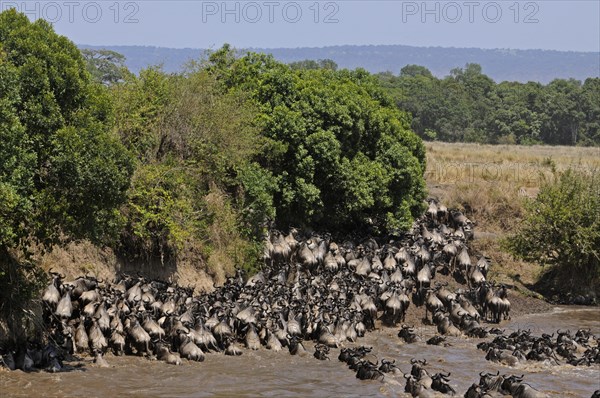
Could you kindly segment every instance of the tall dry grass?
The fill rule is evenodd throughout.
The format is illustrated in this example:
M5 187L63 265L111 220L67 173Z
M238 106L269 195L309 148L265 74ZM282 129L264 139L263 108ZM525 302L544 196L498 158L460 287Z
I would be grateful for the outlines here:
M499 145L485 145L465 143L449 143L427 142L426 146L427 152L427 168L425 176L429 190L430 196L438 198L449 207L462 209L476 224L476 234L483 238L473 240L472 248L476 254L485 254L491 257L496 265L492 270L492 278L527 290L524 286L533 284L539 277L542 270L538 265L514 259L500 247L499 239L513 232L524 214L524 200L528 197L535 197L543 183L552 178L555 173L571 168L586 173L594 173L600 170L600 148Z
M571 168L586 173L592 173L600 169L600 148L533 146L499 145L485 145L466 143L444 143L430 142L426 144L427 154L427 168L425 176L431 195L439 198L449 206L463 209L473 217L483 227L492 232L500 233L511 229L522 214L522 198L527 197L535 197L544 181L551 179L555 173Z

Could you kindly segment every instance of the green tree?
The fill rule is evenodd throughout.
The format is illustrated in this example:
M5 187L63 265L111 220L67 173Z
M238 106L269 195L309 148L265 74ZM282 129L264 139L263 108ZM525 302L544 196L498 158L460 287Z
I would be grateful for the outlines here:
M539 107L539 98L542 94L542 86L537 83L522 84L514 82L502 82L496 86L495 91L497 98L494 109L489 116L488 133L490 142L515 141L512 143L527 144L541 143L540 135L540 131L543 120L543 116L535 110Z
M315 227L340 228L370 225L383 231L398 228L407 228L421 209L424 193L423 172L425 165L424 148L420 139L411 132L407 115L396 111L392 101L380 89L376 79L364 70L293 69L267 55L250 53L238 59L232 56L228 47L211 54L207 68L227 90L242 90L252 96L259 110L257 124L267 141L267 147L257 161L270 172L279 184L274 196L278 222L282 224L309 225Z
M465 132L472 128L472 118L473 110L471 106L472 102L464 84L456 78L450 77L441 80L433 76L429 70L423 67L415 65L407 65L401 70L400 76L378 75L384 87L394 100L398 108L411 114L412 118L411 126L415 132L425 139L435 138L446 141L463 141L465 137ZM455 73L462 73L462 69L456 69Z
M306 60L293 62L289 63L290 68L295 70L308 69L325 69L334 70L334 71L338 69L338 65L333 60L329 59L321 59L317 60Z
M168 76L158 68L153 67L140 71L139 77L132 75L126 77L125 84L112 86L110 91L114 99L115 129L126 148L142 162L150 161L157 158L160 145L160 137L157 133L166 108L172 95L172 88Z
M539 83L504 82L497 84L482 72L481 65L468 63L464 68L451 69L450 75L442 79L435 78L427 68L416 65L406 65L397 77L388 72L377 75L383 89L395 102L397 107L411 114L411 125L415 132L425 139L437 139L445 141L474 141L484 143L499 143L530 144L543 143L557 145L596 145L600 143L598 126L600 94L599 78L589 78L582 86L579 81L558 79L545 86Z
M82 49L82 53L86 61L87 68L94 80L107 86L124 81L125 77L130 74L130 73L125 64L125 56L117 52L104 49L97 50L91 49Z
M75 45L64 37L57 35L49 24L42 20L31 23L26 16L12 9L0 13L0 126L0 232L0 246L2 250L20 245L25 248L32 238L44 244L56 243L62 235L72 238L89 238L95 241L108 241L114 237L119 227L118 208L124 201L132 170L131 160L116 138L110 134L108 126L111 120L110 100L104 89L92 83L81 54Z
M400 73L400 77L411 77L422 76L430 78L434 77L433 76L430 70L423 66L411 64L412 65L407 65L401 69Z
M182 259L212 265L214 273L223 269L233 270L233 264L252 266L256 257L251 238L260 234L260 222L274 215L271 191L274 183L271 175L254 163L253 158L262 148L263 142L253 123L256 110L249 105L244 92L222 92L215 78L202 69L201 65L194 65L184 74L167 74L158 68L151 68L141 71L139 77L130 76L124 84L112 86L111 91L115 100L116 118L115 128L124 143L137 158L137 166L123 211L127 221L121 235L120 252L131 260L140 259L144 261L159 259L161 263ZM219 266L227 263L231 266Z
M573 145L577 144L579 137L579 132L585 117L581 107L581 82L577 80L573 79L566 80L562 79L556 79L547 85L545 89L546 98L544 111L546 118L541 127L541 135L545 143L556 145Z
M581 110L585 116L580 128L580 135L577 144L586 145L591 145L600 146L600 78L589 78L585 80L582 88L581 99Z
M489 140L489 134L487 134L486 127L488 116L493 108L496 98L494 90L495 84L493 80L486 75L482 73L482 67L478 64L468 63L464 69L458 68L451 70L450 74L450 78L460 85L465 95L464 100L471 116L468 129L465 131L464 141L474 141L485 142Z
M600 287L600 179L597 173L583 174L570 169L556 176L554 181L547 182L541 188L537 197L526 202L526 215L516 234L508 238L505 243L507 248L518 257L550 267L549 272L553 278L552 283L558 285L558 290L565 291L581 292L591 288L595 289L597 295Z

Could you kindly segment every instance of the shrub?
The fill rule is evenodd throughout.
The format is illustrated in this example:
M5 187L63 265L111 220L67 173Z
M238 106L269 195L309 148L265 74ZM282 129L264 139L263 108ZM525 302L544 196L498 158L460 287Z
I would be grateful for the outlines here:
M562 291L583 292L591 288L597 291L600 280L600 178L597 173L584 174L569 169L562 173L556 174L554 180L544 184L536 198L528 201L525 206L526 215L516 234L507 238L504 243L511 253L526 260L540 263L545 266L550 266L552 274L564 278L557 282Z
M273 216L272 193L272 176L253 162L252 157L261 147L262 141L252 122L255 112L241 92L222 93L218 88L216 81L205 71L197 70L182 74L168 75L156 67L141 72L139 77L129 76L124 84L118 84L111 87L115 99L116 117L115 129L138 161L126 204L123 209L126 224L121 234L120 253L130 261L157 259L163 264L183 260L206 265L210 273L220 282L237 266L253 269L257 250L251 240L261 232L256 226L266 218Z

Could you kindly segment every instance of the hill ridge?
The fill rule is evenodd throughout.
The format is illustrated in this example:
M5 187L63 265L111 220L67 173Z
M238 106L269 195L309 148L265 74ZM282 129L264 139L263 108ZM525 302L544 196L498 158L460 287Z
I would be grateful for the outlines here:
M477 63L481 65L484 73L496 81L536 81L545 84L556 78L574 78L582 81L589 77L600 77L600 53L590 52L535 49L516 49L506 48L486 49L471 47L448 47L434 46L424 47L399 44L385 44L383 45L342 45L318 47L272 48L248 47L240 51L268 52L281 62L290 62L308 59L332 59L342 68L354 69L360 66L373 73L389 71L396 74L407 64L415 64L427 67L437 77L447 76L452 68L463 67L467 63ZM145 67L162 64L166 72L178 72L189 60L197 59L207 50L199 48L173 48L156 46L94 45L79 44L80 48L100 49L104 48L116 51L126 56L126 65L135 73Z

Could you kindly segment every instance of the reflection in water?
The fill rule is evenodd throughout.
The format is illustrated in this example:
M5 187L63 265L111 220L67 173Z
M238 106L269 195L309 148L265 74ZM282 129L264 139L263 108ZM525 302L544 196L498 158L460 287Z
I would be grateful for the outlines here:
M157 361L150 361L133 357L107 357L111 368L97 368L90 364L82 370L56 374L42 373L0 372L0 396L47 397L81 396L90 397L123 396L166 397L384 397L405 396L403 375L387 377L384 382L357 380L353 372L336 359L340 350L331 350L331 361L318 361L312 357L312 344L305 344L311 354L304 357L291 356L286 353L274 353L264 349L257 351L245 351L241 357L226 357L220 354L208 354L204 363L184 362L184 366L173 366ZM410 358L428 359L427 369L433 372L446 371L451 372L450 382L461 397L471 384L479 380L478 372L500 370L501 374L525 374L525 381L554 397L590 397L595 389L600 389L600 366L574 367L570 365L546 366L532 361L512 369L484 360L485 353L475 348L480 339L448 338L449 347L427 346L424 341L435 333L432 327L416 328L424 337L423 342L411 345L402 344L397 336L397 329L386 329L372 333L359 340L360 345L373 346L373 352L378 358L395 359L402 372L410 372ZM506 330L531 329L533 334L552 333L559 329L590 328L595 335L600 334L600 309L590 308L558 307L553 313L530 315L502 325Z

